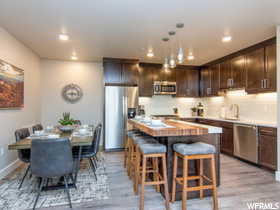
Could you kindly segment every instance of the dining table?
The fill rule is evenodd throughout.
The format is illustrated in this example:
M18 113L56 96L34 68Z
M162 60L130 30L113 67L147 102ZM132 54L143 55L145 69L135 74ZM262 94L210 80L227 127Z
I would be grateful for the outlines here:
M42 135L38 134L39 135L32 134L28 137L14 143L8 145L8 149L11 150L31 149L32 139L49 139L54 137L50 137L56 135L55 139L56 138L68 138L70 141L72 147L78 147L79 149L76 168L74 180L74 183L69 184L70 189L71 188L76 187L75 183L76 184L78 172L80 168L80 164L82 151L82 147L84 146L88 146L92 145L94 127L90 127L86 128L90 131L86 134L79 133L79 127L76 127L73 131L69 132L63 132L58 129L56 126L53 130L49 131L43 131L42 133L46 135ZM47 186L43 187L43 190L47 190L64 189L64 184L60 183L56 184L58 185ZM48 136L47 134L49 134L49 138Z

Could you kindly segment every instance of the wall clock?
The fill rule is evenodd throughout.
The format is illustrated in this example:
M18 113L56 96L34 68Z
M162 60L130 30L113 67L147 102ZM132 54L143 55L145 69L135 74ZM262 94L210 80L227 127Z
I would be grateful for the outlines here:
M62 96L64 100L70 103L75 103L77 102L82 98L83 94L82 90L78 85L71 83L73 84L69 84L65 86L62 90Z

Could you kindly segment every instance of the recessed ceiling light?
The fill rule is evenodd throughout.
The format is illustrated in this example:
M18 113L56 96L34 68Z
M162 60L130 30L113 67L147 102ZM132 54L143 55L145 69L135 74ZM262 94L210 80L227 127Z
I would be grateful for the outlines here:
M193 57L192 53L190 53L187 58L189 59L187 60L193 60L194 59L194 55Z
M154 55L155 54L151 51L150 50L147 54L147 57L153 57Z
M222 39L223 42L230 42L232 39L232 37L230 36L224 36Z
M69 40L69 37L68 36L64 34L60 34L59 37L59 39L65 41Z
M71 58L73 60L77 60L78 58L77 57L73 55Z

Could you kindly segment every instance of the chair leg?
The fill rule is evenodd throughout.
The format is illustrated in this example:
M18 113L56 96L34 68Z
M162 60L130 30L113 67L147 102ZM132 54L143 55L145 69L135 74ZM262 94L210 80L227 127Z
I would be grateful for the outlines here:
M169 193L168 184L167 175L166 162L166 158L165 153L162 157L162 162L163 174L164 188L165 200L166 206L166 210L169 210L170 206L169 208Z
M22 179L18 188L19 190L21 188L27 174L30 169L30 164L29 164Z
M203 177L202 179L203 171L204 170L203 167L204 167L203 164L203 159L199 159L199 177L200 175L199 182L199 183L200 188L203 184ZM203 194L203 190L200 190L200 199L202 199L204 195Z
M76 184L74 180L73 174L71 174L69 175L72 182L75 188L76 190L77 188Z
M97 163L94 157L90 159L94 160L93 161L95 168L96 170L97 168Z
M38 186L38 189L37 194L33 208L33 210L35 210L37 202L39 198L40 194L42 190L43 185L45 181L45 178L41 179L40 179Z
M67 175L68 176L64 176L65 186L65 188L67 195L70 207L71 209L72 207L71 200L68 186L68 180L69 176Z
M137 148L136 151L136 157L134 169L135 170L134 175L135 173L134 178L134 191L137 196L138 194L139 181L140 175L140 164L141 160L140 162L141 155L139 151L138 150Z
M187 183L188 169L188 160L185 156L183 159L183 185L182 189L183 187L182 198L182 210L186 210L187 196L187 189L188 181Z
M177 171L177 167L178 157L176 152L174 152L173 167L173 174L172 189L172 195L171 202L173 203L175 201L176 195L176 183Z
M152 160L152 164L154 172L153 173L153 181L159 181L159 177L158 175L159 171L158 166L158 157L153 157ZM156 190L156 192L159 192L160 190L160 186L158 183L156 186L155 184Z
M147 159L145 155L143 155L143 159L142 172L141 190L140 201L140 210L144 210L144 196L145 186L146 170L146 165Z
M94 174L96 180L97 182L97 177L95 171L95 167L93 162L91 158L89 158L90 164L92 168L92 170Z
M218 210L218 205L217 194L216 179L216 173L215 160L214 155L212 155L211 160L211 173L212 177L213 191L213 208L214 210Z

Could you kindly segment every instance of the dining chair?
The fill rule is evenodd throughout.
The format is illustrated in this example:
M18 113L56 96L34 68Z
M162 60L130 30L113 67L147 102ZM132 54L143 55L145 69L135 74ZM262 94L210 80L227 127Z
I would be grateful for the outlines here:
M65 189L70 207L72 208L71 200L68 185L69 178L71 178L74 185L74 182L72 176L74 172L74 162L72 154L72 150L70 140L67 138L58 138L56 139L33 139L31 145L31 169L32 175L37 176L39 179L38 191L37 194L33 209L35 209L38 200L41 192L44 185L47 185L49 179L59 177L63 177L64 179Z
M32 125L32 130L34 134L36 132L34 131L39 131L43 130L43 126L41 124L37 124L33 126Z
M21 188L24 181L30 169L30 149L21 149L19 150L18 151L18 158L23 162L28 164L28 165L22 178L18 189L20 189ZM16 142L20 141L30 136L30 133L28 128L20 128L22 129L17 129L15 132L15 136Z
M101 137L102 125L100 122L96 127L94 131L94 133L91 146L83 146L82 149L80 158L83 159L87 158L89 161L94 174L95 179L97 180L96 172L97 166L96 159L97 153L98 155L100 141ZM74 158L78 158L78 152L79 152L78 148L73 148L73 154Z

